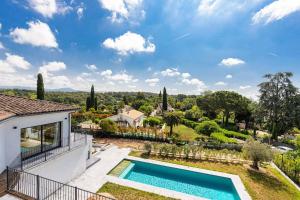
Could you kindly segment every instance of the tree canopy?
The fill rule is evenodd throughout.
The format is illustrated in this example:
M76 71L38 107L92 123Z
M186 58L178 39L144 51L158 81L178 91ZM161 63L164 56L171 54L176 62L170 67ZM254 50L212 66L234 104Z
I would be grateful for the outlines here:
M261 113L265 120L267 127L272 134L272 138L277 140L278 135L282 134L292 127L295 122L295 116L297 116L296 110L297 112L296 100L297 88L293 85L290 79L293 75L292 73L288 72L281 72L274 74L267 74L263 77L268 80L260 84L259 85L260 98L259 100L260 108L262 109Z

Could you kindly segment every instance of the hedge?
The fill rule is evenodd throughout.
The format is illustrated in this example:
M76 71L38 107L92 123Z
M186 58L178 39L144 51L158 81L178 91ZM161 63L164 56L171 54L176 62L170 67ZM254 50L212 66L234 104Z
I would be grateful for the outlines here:
M245 140L249 138L249 135L246 135L238 132L230 131L229 131L225 129L220 129L219 131L225 135L226 136L232 138L232 137L235 138L243 140Z
M235 143L236 145L237 141L235 139L226 137L223 133L219 132L213 132L211 135L211 137L223 143Z
M198 124L199 126L199 123L188 119L183 118L182 120L181 118L181 123L188 127L193 128L194 129Z

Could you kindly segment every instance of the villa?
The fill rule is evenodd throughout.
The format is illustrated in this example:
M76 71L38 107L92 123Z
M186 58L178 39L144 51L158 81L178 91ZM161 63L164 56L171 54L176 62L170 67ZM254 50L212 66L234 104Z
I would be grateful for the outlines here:
M114 121L119 125L129 127L127 126L135 127L139 127L143 125L143 121L145 117L144 113L143 113L128 106L125 106L118 114L110 117L108 118Z
M35 100L19 97L0 94L0 173L4 171L7 167L15 168L66 183L83 172L87 167L88 160L92 142L92 138L85 135L71 133L71 113L79 109L77 107L43 100ZM66 168L69 170L56 170Z

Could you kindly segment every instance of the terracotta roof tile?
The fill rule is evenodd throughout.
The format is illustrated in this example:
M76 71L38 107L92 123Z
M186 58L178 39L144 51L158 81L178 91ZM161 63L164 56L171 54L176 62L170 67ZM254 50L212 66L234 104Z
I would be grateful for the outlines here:
M65 104L59 103L43 100L34 100L22 97L12 96L8 95L0 94L0 120L2 120L6 119L15 115L19 116L20 115L24 115L37 114L53 112L69 111L73 111L79 109L79 108L74 106Z

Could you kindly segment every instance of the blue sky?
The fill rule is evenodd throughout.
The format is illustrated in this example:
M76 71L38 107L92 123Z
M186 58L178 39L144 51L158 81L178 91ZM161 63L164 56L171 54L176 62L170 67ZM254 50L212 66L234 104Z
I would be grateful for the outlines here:
M43 73L46 88L63 88L68 87L80 90L88 90L93 83L97 91L146 91L157 92L165 85L170 93L199 94L206 90L233 90L250 97L256 98L257 92L257 84L261 82L263 74L281 71L290 71L294 73L294 83L300 87L300 23L300 0L294 0L174 0L156 1L150 0L43 0L2 0L0 10L0 86L23 86L34 87L36 83L35 77L38 72Z

